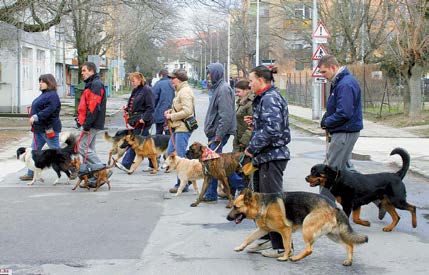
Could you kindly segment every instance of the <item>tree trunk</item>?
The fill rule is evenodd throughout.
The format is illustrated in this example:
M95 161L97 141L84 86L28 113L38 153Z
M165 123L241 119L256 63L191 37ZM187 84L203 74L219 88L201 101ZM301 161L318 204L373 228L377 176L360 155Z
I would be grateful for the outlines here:
M411 76L409 80L409 86L408 84L409 89L410 99L409 117L411 121L421 120L422 110L422 96L421 77L423 74L423 69L420 65L415 65L411 70Z

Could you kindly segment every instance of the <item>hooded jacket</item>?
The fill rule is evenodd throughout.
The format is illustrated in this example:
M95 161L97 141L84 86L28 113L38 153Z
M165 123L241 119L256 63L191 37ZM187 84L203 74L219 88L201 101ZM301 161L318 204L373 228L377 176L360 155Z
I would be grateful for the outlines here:
M216 137L221 140L228 134L234 135L236 130L235 107L235 96L230 86L224 81L224 71L223 66L219 63L213 63L208 65L207 69L210 74L212 84L209 91L212 95L210 99L209 104L204 124L204 131L207 137L210 138Z

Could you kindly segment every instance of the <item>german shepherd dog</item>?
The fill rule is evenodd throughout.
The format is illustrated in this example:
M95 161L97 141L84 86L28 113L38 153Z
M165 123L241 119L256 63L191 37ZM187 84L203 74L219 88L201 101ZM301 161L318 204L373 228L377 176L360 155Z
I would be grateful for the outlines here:
M27 185L33 185L37 180L44 181L41 177L42 170L52 167L52 169L57 173L57 179L53 183L53 185L56 185L61 177L61 171L67 175L68 179L66 184L70 184L71 177L70 168L71 156L75 154L75 145L77 141L77 137L70 133L65 142L67 147L56 149L33 150L29 146L28 148L22 147L18 148L16 153L19 160L23 161L28 169L34 171L33 180Z
M129 130L118 130L112 138L107 131L104 134L104 139L111 143L112 143L112 147L109 152L108 163L109 166L112 158L115 154L118 161L125 153L128 147L122 148L121 149L121 145L124 143L125 137L129 132Z
M129 146L135 151L136 155L135 161L131 167L127 172L131 174L135 171L145 157L151 159L153 166L153 170L149 173L156 174L159 168L158 165L157 158L162 155L166 155L168 144L170 137L169 135L162 135L140 136L136 135L132 133L128 133L125 137L124 141L120 147L125 148Z
M180 185L175 195L175 196L179 196L182 192L188 181L192 182L196 194L198 194L198 187L196 181L198 179L203 179L204 177L201 164L198 160L194 159L190 159L184 158L177 156L175 152L174 152L168 156L165 163L170 170L176 170L178 178L180 179Z
M344 260L343 265L348 266L352 265L353 251L354 245L368 242L368 237L364 235L359 235L355 233L350 225L347 217L342 210L336 208L334 203L322 195L306 192L262 193L257 193L245 188L234 202L234 206L226 218L230 221L234 220L238 224L245 218L254 219L258 228L246 238L242 244L234 249L236 251L242 251L246 246L270 232L277 232L281 234L285 250L284 255L277 259L285 262L289 258L293 261L298 261L312 253L313 249L313 244L318 237L325 235L332 240L345 246L348 257ZM299 254L295 256L291 256L291 234L298 229L302 227L302 234L305 244L304 250Z
M72 189L73 190L74 190L79 186L82 181L84 181L84 187L88 190L90 190L90 187L88 185L89 175L90 177L93 173L95 175L97 179L97 183L96 187L94 190L95 193L104 183L107 183L109 191L111 189L110 182L107 176L108 170L114 167L117 161L117 160L113 158L113 164L104 168L103 169L92 172L90 174L86 174L80 177L76 184ZM70 164L71 167L75 167L76 171L80 170L81 163L80 158L77 157L72 160Z
M207 190L211 179L212 178L219 180L222 184L228 197L228 202L225 208L231 208L233 203L232 202L232 195L230 189L228 178L231 175L239 169L240 165L239 161L243 153L241 152L223 153L219 153L220 158L211 159L203 161L201 159L203 153L208 147L204 146L198 142L194 142L186 153L187 158L192 159L199 159L202 165L203 169L204 176L204 180L201 192L199 196L195 202L191 204L191 207L196 207L203 199L203 197Z
M363 174L346 171L335 171L328 166L323 164L318 164L312 167L310 174L306 177L306 181L313 187L319 185L328 188L342 206L347 216L349 216L353 210L353 222L365 226L370 226L370 222L360 219L360 209L362 205L365 205L377 199L381 200L381 207L385 208L392 218L392 223L388 226L384 227L383 231L388 232L392 231L399 221L400 218L395 209L407 210L411 212L413 229L417 226L416 213L416 206L409 204L406 200L406 189L402 180L408 170L410 162L410 157L406 150L399 148L395 148L390 155L398 154L402 158L403 166L395 173L388 172L371 174Z

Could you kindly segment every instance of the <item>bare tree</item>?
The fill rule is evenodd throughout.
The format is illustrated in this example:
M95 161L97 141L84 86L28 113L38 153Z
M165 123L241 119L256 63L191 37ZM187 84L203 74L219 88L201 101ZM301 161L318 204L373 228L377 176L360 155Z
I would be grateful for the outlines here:
M428 15L429 1L425 0L398 0L392 2L395 13L393 20L394 24L394 32L391 37L390 47L400 72L404 79L404 104L405 114L408 115L412 122L421 118L422 104L422 96L421 79L425 71L429 69L428 59L429 51L429 20Z

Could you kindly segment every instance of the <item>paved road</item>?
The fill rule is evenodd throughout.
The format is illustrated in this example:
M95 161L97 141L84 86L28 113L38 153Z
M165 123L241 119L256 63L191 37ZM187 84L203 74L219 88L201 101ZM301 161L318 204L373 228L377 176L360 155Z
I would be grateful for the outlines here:
M226 221L226 200L214 205L201 204L195 208L188 207L196 199L192 191L176 198L166 192L175 182L175 173L151 175L140 170L131 176L115 168L112 178L112 191L107 191L105 186L97 193L82 190L70 191L71 187L63 184L51 186L49 181L54 179L54 173L48 171L44 173L47 182L28 187L16 179L24 170L16 171L22 164L13 159L9 159L16 169L9 168L0 184L2 203L0 210L0 268L12 268L15 274L228 274L383 274L426 274L429 265L426 255L429 248L429 205L427 201L429 190L426 179L409 174L405 178L409 201L418 206L418 228L412 229L409 212L399 211L401 221L392 233L381 232L382 227L391 221L387 216L382 222L377 219L377 210L373 205L363 206L362 217L373 223L371 227L352 225L355 230L369 236L369 243L356 247L353 266L346 268L341 265L345 255L344 248L323 237L316 242L314 254L297 263L281 262L245 252L237 253L231 249L240 243L254 228L253 222L246 221L238 225ZM286 191L300 190L318 192L303 181L310 167L323 159L324 143L318 138L293 129L291 146L292 159L288 165L284 179ZM191 140L206 141L202 129L202 124L208 96L197 93L197 117L201 126L193 135ZM356 161L358 170L365 172L394 171L395 168L371 161ZM109 144L100 138L97 145L98 154L106 161ZM123 124L118 114L109 120L108 125L112 134ZM293 235L295 247L298 251L304 246L299 232ZM229 142L226 151L232 149Z

